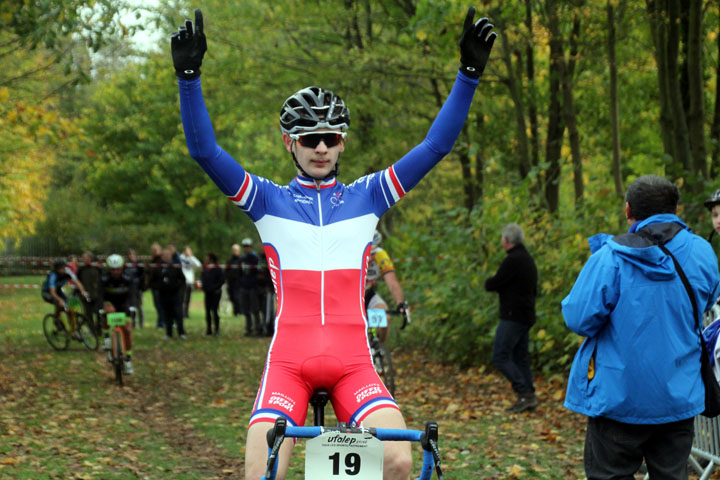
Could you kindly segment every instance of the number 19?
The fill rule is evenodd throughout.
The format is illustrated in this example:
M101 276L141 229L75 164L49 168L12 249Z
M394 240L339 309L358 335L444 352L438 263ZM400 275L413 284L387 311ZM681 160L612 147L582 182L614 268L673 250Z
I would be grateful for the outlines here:
M359 454L355 453L350 453L345 456L345 460L344 462L346 467L345 472L348 475L357 475L360 471L361 462L361 458ZM328 457L332 462L333 470L332 475L340 475L340 452L336 452Z

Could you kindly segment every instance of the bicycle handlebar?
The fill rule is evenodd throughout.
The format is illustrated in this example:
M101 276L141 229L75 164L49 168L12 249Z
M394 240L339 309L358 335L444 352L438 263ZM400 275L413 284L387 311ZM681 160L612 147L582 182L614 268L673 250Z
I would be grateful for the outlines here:
M405 329L407 325L411 323L410 310L409 306L406 301L402 304L398 305L395 309L386 311L386 314L391 315L401 315L403 318L403 322L400 328L401 330Z
M412 441L420 443L424 452L421 473L417 480L429 480L432 476L433 469L435 469L438 480L444 480L440 459L438 445L438 424L433 421L426 422L425 431L400 429L349 427L342 425L337 427L309 426L296 427L287 425L287 420L283 417L279 417L272 428L267 431L267 439L269 450L266 474L261 480L274 479L277 472L277 458L280 447L285 437L300 438L314 438L326 432L337 432L359 434L370 434L382 441Z

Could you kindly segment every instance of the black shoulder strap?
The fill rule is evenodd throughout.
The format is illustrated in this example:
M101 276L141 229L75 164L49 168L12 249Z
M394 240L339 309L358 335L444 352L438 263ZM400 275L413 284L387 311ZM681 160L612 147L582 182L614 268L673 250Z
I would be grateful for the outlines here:
M673 254L662 244L658 244L659 248L666 254L670 256L672 260L689 297L692 305L695 318L703 349L705 348L705 344L700 323L700 318L695 297L692 291L688 278Z

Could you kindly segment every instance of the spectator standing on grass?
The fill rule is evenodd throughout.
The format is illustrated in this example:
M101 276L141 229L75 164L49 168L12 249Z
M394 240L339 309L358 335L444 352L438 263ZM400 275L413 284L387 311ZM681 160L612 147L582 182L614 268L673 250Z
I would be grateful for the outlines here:
M206 323L206 335L219 335L219 315L218 310L222 292L222 286L225 281L225 276L222 268L218 264L218 257L213 253L208 253L205 257L205 264L201 274L201 284L204 294L205 315Z
M242 311L246 319L246 336L253 335L259 336L263 335L263 328L260 317L258 295L258 270L259 258L253 250L253 241L249 238L244 238L241 243L244 251L241 260L242 274L240 278L240 300Z
M174 324L180 339L185 339L186 337L182 312L182 305L181 300L185 285L185 278L179 265L173 261L173 251L169 248L162 250L162 266L159 272L157 287L160 293L160 301L165 317L165 327L166 331L165 340L173 337L173 326Z
M509 381L517 397L516 402L506 410L517 413L535 409L539 403L535 393L529 355L529 332L536 319L535 312L535 300L537 293L537 269L534 261L524 244L524 234L522 228L513 222L504 227L501 239L502 246L507 254L496 273L485 281L485 290L499 293L500 311L500 320L497 327L493 347L492 362Z
M586 338L575 356L568 381L565 408L588 416L584 453L584 467L588 479L632 479L644 460L652 479L688 479L687 467L694 436L694 417L705 410L705 388L700 374L701 354L698 325L702 318L695 318L690 293L694 296L699 316L711 308L720 291L717 258L708 242L693 233L676 214L680 193L671 181L656 175L645 175L636 179L627 189L624 210L630 228L628 233L613 237L604 233L589 238L591 254L567 297L562 302L562 311L567 327ZM679 273L684 270L691 290L689 295Z
M183 318L189 318L189 308L192 292L195 286L195 269L202 266L201 262L194 256L190 247L185 245L184 251L179 256L182 266L182 271L186 282L183 297Z
M160 293L159 286L161 285L162 255L162 248L157 242L151 245L151 255L150 266L147 270L146 277L146 288L150 288L153 298L153 302L157 315L157 321L156 328L160 329L165 327L165 313L163 309L163 305L160 299Z
M241 280L242 272L241 265L240 246L237 244L233 244L231 248L231 255L226 264L226 270L225 274L227 285L226 287L229 299L232 305L233 316L238 316L242 311L240 298Z
M133 328L136 327L135 322L140 328L144 328L144 314L142 304L143 291L146 289L145 284L145 268L140 264L135 249L129 248L127 255L128 262L125 267L125 273L129 276L132 281L129 298L129 306L136 308L136 318L134 321Z
M101 269L94 264L95 258L91 251L85 251L81 256L79 264L77 277L85 288L89 297L82 297L84 312L87 318L91 320L98 334L100 330L97 321L97 313L100 308L99 299L99 292Z
M257 278L258 288L258 300L260 308L264 335L271 336L274 330L273 324L275 313L275 308L273 295L274 291L267 260L267 256L264 251L259 254L258 274Z

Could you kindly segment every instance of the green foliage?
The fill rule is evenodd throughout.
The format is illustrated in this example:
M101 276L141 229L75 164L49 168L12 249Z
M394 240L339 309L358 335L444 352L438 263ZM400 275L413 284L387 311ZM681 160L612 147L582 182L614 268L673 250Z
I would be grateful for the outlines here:
M423 348L437 360L465 365L489 364L498 312L497 294L484 291L484 281L494 274L505 256L500 240L503 227L510 222L520 223L525 232L525 244L536 261L539 277L539 295L536 306L537 322L532 331L530 350L534 361L543 371L551 372L568 369L579 339L566 328L559 307L589 254L586 237L601 231L618 233L617 215L622 205L608 191L595 196L586 206L585 215L579 217L567 211L559 218L518 206L511 200L526 194L526 185L496 189L485 200L484 211L477 209L469 213L464 209L435 209L430 218L421 225L401 226L388 241L388 249L397 260L398 274L413 309L413 322L407 334L395 335L395 341Z
M600 231L617 233L625 229L611 174L605 2L559 2L559 30L567 41L575 17L582 23L573 82L573 92L583 158L585 198L575 205L570 148L564 144L560 160L560 208L553 217L543 212L542 189L549 163L545 160L549 74L548 12L533 1L533 27L525 27L525 2L491 0L478 8L494 22L499 38L454 151L396 207L381 220L392 257L423 259L397 262L400 278L415 312L415 323L395 340L417 344L443 361L475 366L489 362L498 307L496 295L484 292L483 284L504 258L499 235L504 224L512 220L523 226L540 271L540 294L531 347L533 359L547 371L566 369L579 340L566 329L558 306L588 255L586 237ZM196 252L227 252L229 245L256 232L248 218L229 202L187 154L167 36L158 45L159 52L128 58L123 27L111 21L120 4L106 1L66 0L23 1L17 9L0 0L0 24L10 26L0 40L18 51L0 57L6 72L19 71L0 85L0 235L18 239L37 231L35 239L51 238L61 253L122 251L131 246L143 254L152 242L190 244ZM208 49L203 65L203 92L219 145L251 172L285 185L296 172L282 143L276 116L286 96L310 84L336 91L350 106L352 122L339 176L346 184L362 175L385 168L421 142L455 79L459 58L457 42L468 5L458 0L420 0L411 2L262 0L179 2L162 2L157 21L162 32L174 31L196 7L204 10ZM700 202L715 185L676 171L664 151L659 125L658 80L645 7L638 2L622 2L617 18L622 176L625 185L643 173L671 174L683 187L682 217L703 237L710 221ZM537 103L538 158L525 179L520 172L516 101ZM717 13L710 8L706 18L707 113L714 99ZM535 69L533 90L525 77L519 79L521 93L516 99L508 89L510 79L523 75L528 47L533 49ZM89 70L91 60L95 74L87 85L75 85L76 73ZM476 187L472 211L465 209L469 185ZM57 58L72 58L70 77Z

